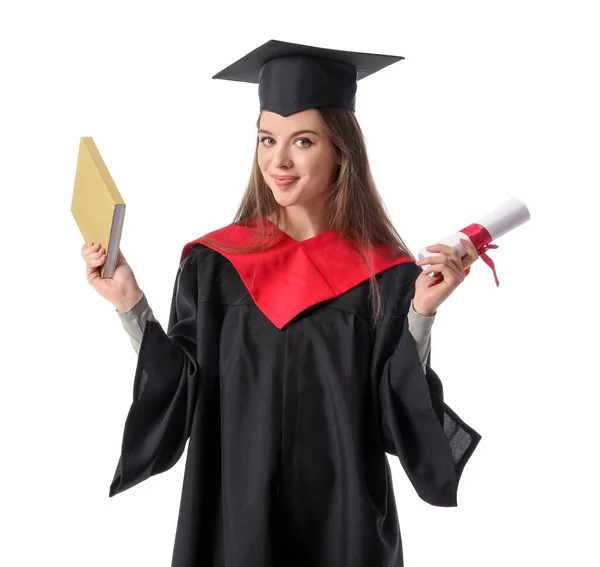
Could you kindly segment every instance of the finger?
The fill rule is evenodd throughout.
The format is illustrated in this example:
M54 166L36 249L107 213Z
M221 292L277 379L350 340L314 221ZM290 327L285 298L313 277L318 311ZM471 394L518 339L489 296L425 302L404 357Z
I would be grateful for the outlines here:
M440 252L451 257L455 258L457 261L461 259L457 247L450 246L440 243L430 246L426 247L426 250L436 252Z
M429 275L433 272L439 273L441 270L434 270L434 267L439 266L455 266L453 271L457 271L457 265L455 260L447 256L432 256L424 260L416 263L420 265L424 272ZM461 265L459 269L463 269Z
M89 254L98 251L101 247L100 243L95 243L95 244L87 246L83 252L84 256L86 254Z
M93 259L88 262L88 267L92 269L96 269L96 268L104 263L106 259L106 254L104 254L97 259Z
M473 243L470 239L464 239L463 245L464 245L466 249L468 249L470 256L472 256L475 260L479 257L479 253L477 249Z
M465 248L467 255L463 257L462 262L463 268L466 268L473 264L479 257L477 250L471 241L467 239L461 239L461 242Z
M103 254L103 255L96 259L91 260L88 264L92 267L98 267L98 266L103 264L105 260L106 256L106 254Z
M433 280L428 284L428 288L439 284L442 283L444 279L443 276L440 275L431 279Z
M452 283L457 280L459 281L463 281L465 277L464 271L461 267L460 270L457 265L452 262L448 263L441 263L433 264L423 272L428 275L434 272L434 278L438 274L442 274L444 278L448 283Z
M82 256L85 257L85 256L92 248L92 243L84 243L84 244L82 247Z
M442 264L453 265L456 273L464 274L465 268L473 262L468 255L465 260L461 259L459 252L457 247L448 246L440 243L427 247L426 249L431 252L436 251L442 252L442 254L429 256L422 260L416 261L417 265L423 266L433 264ZM431 266L426 269L426 273L431 273Z
M88 277L94 273L99 274L99 267L104 264L105 260L105 256L102 257L96 260L94 260L88 263L86 267Z
M86 257L86 261L93 260L100 258L102 255L106 253L106 251L104 248L100 248L98 251L94 252L89 252Z
M447 257L442 254L438 254L440 255L436 255L428 256L423 259L416 262L417 265L421 265L421 266L433 263L443 263Z
M463 262L461 258L457 247L448 246L443 244L438 244L426 248L429 250L435 251L439 248L445 255L445 262L455 265L457 270L464 272Z
M465 250L465 255L461 257L461 262L463 270L472 264L476 260L473 257L473 247L468 245L471 242L461 238L460 241L463 246Z
M456 247L450 246L444 244L438 243L435 244L430 246L426 246L426 250L431 251L437 252L441 252L447 254L451 254L458 251Z
M103 254L103 255L96 259L89 260L87 263L88 273L88 275L93 272L100 266L104 264L106 260L106 254Z

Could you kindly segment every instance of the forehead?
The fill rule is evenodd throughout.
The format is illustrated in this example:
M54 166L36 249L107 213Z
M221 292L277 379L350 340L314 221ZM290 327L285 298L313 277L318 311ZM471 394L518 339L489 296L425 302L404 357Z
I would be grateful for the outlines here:
M260 116L259 124L259 128L275 132L285 133L305 129L309 129L322 133L324 129L320 119L320 113L315 109L308 109L310 110L301 111L284 117L276 113L268 111L263 111Z

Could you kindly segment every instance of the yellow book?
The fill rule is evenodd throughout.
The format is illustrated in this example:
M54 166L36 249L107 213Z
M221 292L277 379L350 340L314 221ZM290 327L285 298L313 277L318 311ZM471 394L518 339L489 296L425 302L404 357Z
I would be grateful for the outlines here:
M125 203L112 178L102 158L96 145L91 137L82 137L80 142L74 187L71 207L71 211L85 242L99 243L107 250L107 258L101 270L101 277L113 278L125 215Z

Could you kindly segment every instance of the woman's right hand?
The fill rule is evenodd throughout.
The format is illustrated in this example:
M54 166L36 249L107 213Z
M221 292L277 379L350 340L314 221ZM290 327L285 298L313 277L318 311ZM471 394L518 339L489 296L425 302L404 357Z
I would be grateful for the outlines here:
M100 278L101 268L106 260L106 248L101 248L99 244L84 243L82 250L82 256L86 263L86 270L88 283L104 298L114 305L118 311L125 311L135 304L141 296L141 290L130 267L119 248L115 270L112 278Z

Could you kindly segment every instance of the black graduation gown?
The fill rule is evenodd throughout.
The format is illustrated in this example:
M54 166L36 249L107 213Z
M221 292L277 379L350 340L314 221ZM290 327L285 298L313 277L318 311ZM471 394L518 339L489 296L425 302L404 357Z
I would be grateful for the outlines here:
M384 317L374 327L371 322L368 275L331 230L299 243L284 235L281 246L246 260L220 253L197 241L186 244L176 278L167 333L158 322L147 321L138 357L132 404L125 423L121 454L110 490L111 497L175 465L189 440L172 567L399 567L403 565L401 540L390 468L385 453L398 457L420 498L435 506L456 506L459 477L481 436L444 403L441 381L428 364L424 374L413 337L407 329L407 314L420 268L408 257L376 264ZM246 229L234 225L213 233L231 244Z

